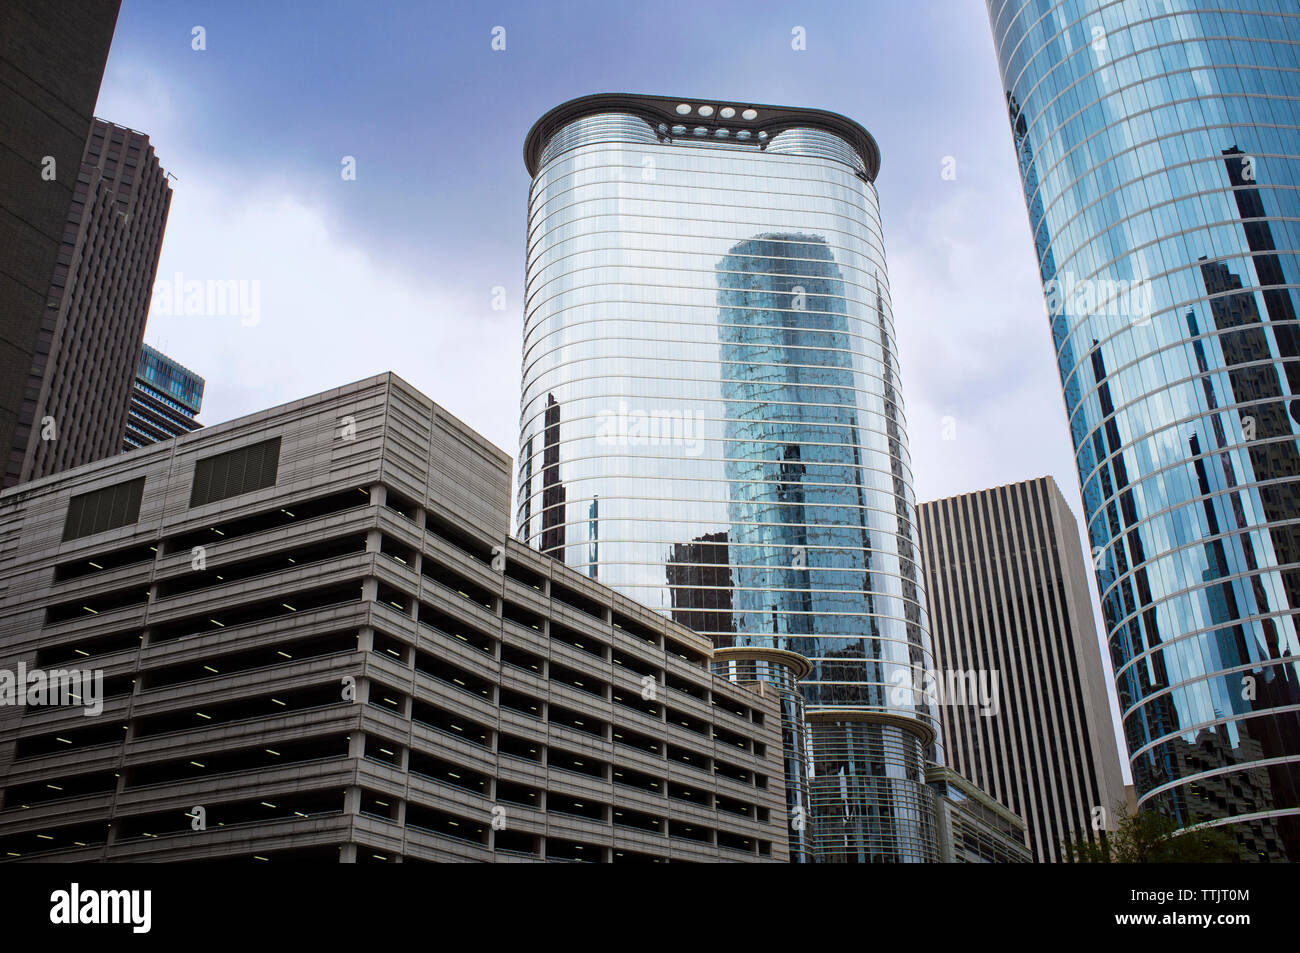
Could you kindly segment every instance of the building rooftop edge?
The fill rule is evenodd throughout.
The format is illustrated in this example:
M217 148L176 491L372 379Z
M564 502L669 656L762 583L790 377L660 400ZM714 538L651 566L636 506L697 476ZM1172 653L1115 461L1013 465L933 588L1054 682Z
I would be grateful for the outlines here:
M862 125L837 113L812 108L779 106L725 100L682 98L626 93L598 93L575 98L552 108L533 124L525 139L523 155L530 176L536 176L541 153L552 136L566 124L584 116L607 112L625 112L641 116L654 127L660 123L671 125L686 122L688 114L680 114L675 110L678 104L712 107L710 116L702 116L696 111L689 114L689 120L693 125L764 131L771 135L789 128L802 127L820 128L839 136L858 152L866 167L868 179L874 183L882 160L877 142ZM737 110L737 115L724 119L719 114L724 107ZM748 121L739 114L752 109L758 115Z
M951 783L960 788L966 794L1000 816L1016 825L1022 830L1027 830L1027 822L1010 807L1004 804L953 768L944 765L930 764L925 770L927 784L942 781Z
M987 494L1002 489L1022 486L1044 481L1064 500L1064 495L1052 474L1042 474L1042 475L962 492L923 501L916 503L918 508L932 506L950 500L955 500Z
M97 469L114 466L126 455L170 452L174 442L178 440L210 439L223 433L247 425L257 419L280 412L294 405L324 404L338 397L341 392L379 386L383 384L400 386L428 401L442 417L461 428L498 456L507 472L513 469L513 457L411 383L390 370L336 386L303 397L281 402L232 419L206 425L197 430L129 451L63 470L0 490L0 502L6 501L18 494L61 483Z
M201 382L206 384L206 379L195 371L158 348L148 344L147 342L142 342L142 349L147 349L159 355L180 369L191 375Z

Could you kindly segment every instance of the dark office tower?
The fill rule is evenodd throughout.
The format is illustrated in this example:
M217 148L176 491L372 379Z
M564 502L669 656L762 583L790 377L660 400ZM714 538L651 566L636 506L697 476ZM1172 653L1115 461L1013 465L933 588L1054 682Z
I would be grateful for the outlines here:
M147 344L143 346L131 394L122 451L127 451L196 430L203 426L195 419L201 408L205 380Z
M1227 0L1214 4L1137 0L989 0L989 11L1051 324L1083 495L1084 510L1138 807L1162 812L1184 826L1204 821L1230 830L1247 859L1300 859L1300 638L1296 632L1300 600L1300 331L1297 327L1296 221L1300 219L1300 72L1295 5L1267 0Z
M1082 836L1095 840L1094 816L1111 830L1125 796L1105 685L1110 674L1104 670L1087 585L1088 577L1074 518L1054 481L1047 477L918 505L938 680L950 691L940 710L948 765L1024 819L1035 861L1061 861L1063 842ZM982 705L956 690L972 685L972 673L986 673L998 687L995 705Z
M791 674L773 653L787 652L813 663L803 682L814 773L787 781L810 791L804 841L791 847L830 862L922 862L938 860L934 792L925 784L926 750L936 743L938 714L912 673L931 667L893 323L875 183L880 153L866 129L838 114L812 109L612 94L584 97L553 109L530 130L524 156L533 180L530 199L518 520L521 538L581 570L598 557L600 580L668 616L690 619L719 646L762 653L778 692ZM587 500L600 499L598 552L591 547ZM563 407L563 439L552 439L554 400ZM546 494L561 481L568 498L557 505ZM536 476L558 466L552 484ZM539 509L558 518L537 523Z
M119 453L123 445L128 411L172 191L146 135L96 118L88 136L57 262L50 280L42 337L48 331L48 356L38 355L28 376L26 396L33 399L29 426L19 426L8 460L6 483L23 482Z
M74 16L63 5L42 0L8 0L0 6L0 464L4 464L15 441L25 446L32 427L38 395L29 376L34 364L42 369L50 358L52 330L47 321L51 278L55 270L89 128L117 18L119 0L79 5ZM0 485L12 482L16 475L0 472Z

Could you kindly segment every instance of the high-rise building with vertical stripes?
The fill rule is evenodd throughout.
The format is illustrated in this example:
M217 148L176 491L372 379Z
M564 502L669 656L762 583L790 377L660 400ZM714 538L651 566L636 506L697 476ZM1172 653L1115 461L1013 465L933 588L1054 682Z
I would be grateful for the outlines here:
M1251 860L1300 860L1300 329L1297 325L1300 248L1300 10L1291 0L989 0L989 12L1083 493L1083 515L1096 573L1138 808L1159 811L1183 826L1206 823L1227 828Z
M34 360L27 375L23 419L29 425L17 427L13 446L0 449L8 454L5 485L24 482L120 453L123 444L131 393L136 374L171 197L170 186L146 134L96 118L89 128L55 267L48 279L47 303Z
M1053 479L1045 477L918 505L918 511L936 660L936 683L948 689L940 709L948 765L1024 819L1035 861L1060 861L1063 841L1097 836L1097 826L1112 828L1125 795L1105 684L1109 676L1102 661L1075 519ZM955 690L973 685L982 672L998 687L995 704L981 704Z

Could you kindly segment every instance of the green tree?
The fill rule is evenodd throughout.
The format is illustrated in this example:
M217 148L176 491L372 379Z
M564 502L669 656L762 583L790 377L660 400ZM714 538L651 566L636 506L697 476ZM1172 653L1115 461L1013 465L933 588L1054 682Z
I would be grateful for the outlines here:
M1117 830L1102 832L1102 838L1095 842L1081 836L1063 843L1065 859L1071 863L1231 863L1241 860L1236 840L1222 827L1195 827L1181 829L1173 819L1153 811L1142 811L1130 816L1124 807L1117 810Z

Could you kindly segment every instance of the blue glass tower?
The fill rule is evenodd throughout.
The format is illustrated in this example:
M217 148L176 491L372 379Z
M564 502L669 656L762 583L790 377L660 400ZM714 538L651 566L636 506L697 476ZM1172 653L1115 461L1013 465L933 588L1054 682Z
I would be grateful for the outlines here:
M199 429L202 425L196 418L201 409L205 383L204 379L161 352L145 344L142 348L131 394L122 448L124 452Z
M729 560L733 579L734 635L719 635L718 645L764 646L793 652L810 660L813 669L800 682L805 702L816 709L886 709L890 663L926 667L917 579L907 571L892 575L874 565L898 544L871 526L861 430L854 392L855 376L844 278L824 237L798 234L766 234L737 244L718 265L725 471L730 490ZM818 810L817 840L877 843L887 831L905 827L918 842L925 838L930 795L922 781L906 769L906 757L882 777L854 777L853 758L836 756L810 780L810 798ZM892 583L915 609L905 621L909 637L899 646L883 642L877 594L889 591ZM860 740L862 762L870 746L884 752L890 730L856 724L841 739L850 753ZM867 814L825 822L826 807L847 801L878 803L889 820L883 827ZM894 498L900 507L910 491L895 472ZM897 431L890 435L892 453L901 456ZM888 361L882 370L883 384L892 389Z
M533 181L530 197L519 473L518 535L534 546L715 640L725 677L767 682L783 699L792 857L837 862L922 862L938 860L933 794L925 784L926 754L938 756L936 700L923 678L933 666L921 579L908 447L898 383L897 354L876 188L880 152L865 128L823 110L604 93L563 104L542 117L529 134L524 155Z
M1233 832L1247 860L1300 860L1300 672L1296 625L1300 604L1300 339L1295 308L1300 269L1300 14L1290 0L989 0L990 19L1055 343L1132 773L1141 808L1164 812L1184 826L1205 822Z
M885 680L878 666L880 642L860 638L862 624L872 625L874 594L881 587L870 578L873 545L867 509L843 278L824 239L815 236L773 234L741 242L719 264L719 327L725 419L724 468L729 485L730 554L734 578L735 644L770 644L801 654L814 662L813 673L802 682L805 699L814 706L885 704ZM914 603L916 580L902 579ZM921 639L915 638L918 665Z

